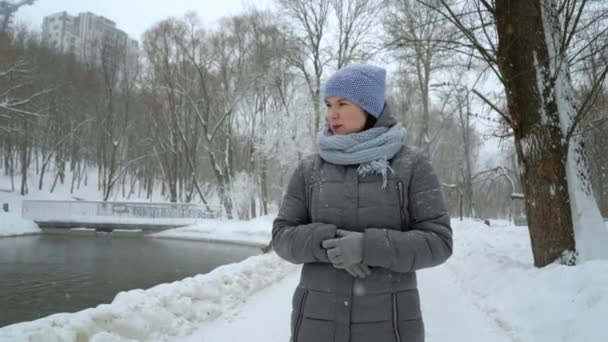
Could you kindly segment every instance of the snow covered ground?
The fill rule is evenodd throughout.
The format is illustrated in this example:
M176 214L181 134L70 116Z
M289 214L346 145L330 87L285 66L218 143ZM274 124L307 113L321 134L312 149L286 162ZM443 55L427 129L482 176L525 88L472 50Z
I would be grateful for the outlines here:
M233 220L202 220L198 223L194 225L186 227L172 229L150 235L151 237L162 238L169 238L195 240L210 241L221 241L231 243L250 245L260 247L265 247L271 242L271 229L274 216L263 216L252 220L244 222Z
M592 261L573 268L554 264L539 270L533 267L527 230L523 227L514 227L496 220L490 228L477 221L467 220L462 222L454 220L455 254L446 264L436 268L419 272L419 283L428 342L440 341L599 342L608 341L608 325L604 322L608 314L608 261ZM274 253L250 258L240 263L221 267L208 274L186 279L176 283L160 285L146 291L138 290L120 293L111 304L71 314L59 314L31 322L17 324L0 329L0 341L71 341L84 340L97 341L206 341L213 342L246 340L252 342L287 341L289 334L289 316L292 292L297 282L299 268L282 261ZM243 231L256 224L242 224Z
M9 205L9 212L6 212L0 208L0 237L14 236L40 233L41 231L33 221L24 219L21 216L21 204L22 198L18 194L0 191L0 206L5 203Z
M42 231L38 227L33 221L29 220L22 219L21 216L13 213L0 212L0 237L14 236L23 235L34 234L38 234Z

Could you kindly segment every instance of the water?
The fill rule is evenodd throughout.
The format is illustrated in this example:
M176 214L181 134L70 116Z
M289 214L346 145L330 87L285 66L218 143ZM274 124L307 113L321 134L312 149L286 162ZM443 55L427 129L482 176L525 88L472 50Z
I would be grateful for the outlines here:
M104 303L110 303L117 293L131 289L148 288L198 274L206 273L221 265L240 261L250 256L261 253L259 249L250 247L192 241L116 237L109 234L97 234L92 236L42 235L0 239L0 327L19 322L32 320L61 312L75 312Z

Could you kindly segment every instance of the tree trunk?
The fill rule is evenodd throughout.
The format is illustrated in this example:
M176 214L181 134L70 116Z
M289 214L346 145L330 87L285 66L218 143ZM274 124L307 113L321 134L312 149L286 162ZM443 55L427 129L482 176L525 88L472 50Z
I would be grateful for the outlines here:
M465 210L466 217L473 217L476 215L473 211L473 192L472 167L471 144L470 119L469 112L470 114L469 94L466 94L466 112L461 113L463 121L463 139L465 163L464 176L464 188Z
M21 185L20 192L22 196L28 193L27 181L28 167L28 133L27 135L28 129L27 124L24 124L23 140L21 144L20 153L20 157L21 179Z
M546 22L547 14L542 12L556 10L550 6L551 1L540 0L528 1L496 0L497 33L499 38L498 53L498 63L506 88L508 109L511 117L525 198L525 203L535 266L541 267L552 263L566 252L581 251L575 244L572 209L576 209L577 216L581 216L583 208L577 208L574 195L578 193L581 182L589 173L578 139L568 144L564 128L564 116L571 115L559 102L575 101L559 91L558 86L567 86L571 89L571 84L559 84L571 81L567 75L567 63L560 64L561 58L550 54L556 49L548 44L547 38L557 33L557 28ZM568 158L568 153L576 153L579 157L578 162L585 165L572 165L574 158ZM556 59L562 71L555 71Z
M214 153L210 151L209 156L213 167L214 173L218 181L218 189L220 197L224 206L228 219L233 219L233 205L231 197L229 193L230 189L229 176L229 171L221 168L216 157Z
M260 183L262 195L262 215L268 215L268 204L269 200L267 176L267 161L265 157L261 157L260 174Z

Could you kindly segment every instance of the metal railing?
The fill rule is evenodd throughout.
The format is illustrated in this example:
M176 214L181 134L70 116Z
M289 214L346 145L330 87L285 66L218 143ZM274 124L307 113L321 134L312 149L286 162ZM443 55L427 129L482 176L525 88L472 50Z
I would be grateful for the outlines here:
M38 223L59 222L71 223L104 224L136 224L171 226L179 226L192 224L201 219L216 219L221 217L221 208L216 206L202 206L193 204L171 203L112 202L74 201L23 200L22 213L23 218L30 219Z

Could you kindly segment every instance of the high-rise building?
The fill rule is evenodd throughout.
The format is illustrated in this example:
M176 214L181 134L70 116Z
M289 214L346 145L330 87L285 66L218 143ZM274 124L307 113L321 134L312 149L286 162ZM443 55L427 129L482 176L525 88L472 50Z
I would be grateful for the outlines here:
M126 56L127 63L131 66L136 64L138 53L138 42L116 27L116 23L104 17L89 12L81 13L74 17L65 12L60 12L45 17L43 22L42 35L43 40L51 47L63 53L73 54L81 61L85 63L93 63L100 65L104 54L122 55Z

